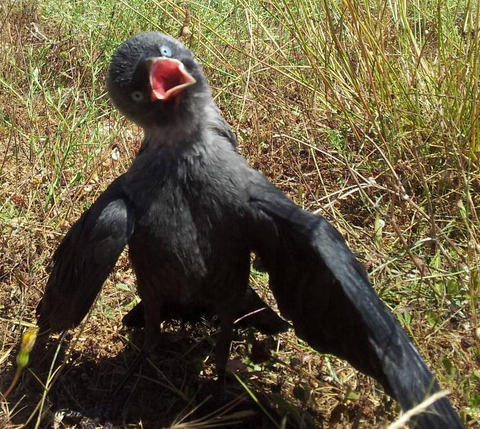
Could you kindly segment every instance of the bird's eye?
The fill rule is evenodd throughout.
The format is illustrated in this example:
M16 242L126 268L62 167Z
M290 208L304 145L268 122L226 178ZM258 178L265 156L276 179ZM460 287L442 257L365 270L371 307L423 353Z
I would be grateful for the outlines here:
M163 45L160 48L160 52L162 56L169 57L171 57L172 53L171 49L167 46Z
M134 91L130 94L133 101L138 102L139 102L143 101L144 97L144 94L140 91L136 90L138 91Z

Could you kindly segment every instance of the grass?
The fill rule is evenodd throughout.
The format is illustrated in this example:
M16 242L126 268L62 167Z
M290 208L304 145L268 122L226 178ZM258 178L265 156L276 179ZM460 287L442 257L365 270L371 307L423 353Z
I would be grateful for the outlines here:
M183 40L202 62L219 106L238 136L243 155L300 205L329 218L344 235L369 272L375 288L412 337L464 419L472 428L480 424L479 340L480 253L478 212L480 189L480 128L479 124L480 12L477 2L466 0L385 2L372 0L316 1L279 1L237 0L233 2L188 2L190 35ZM142 133L114 111L105 93L105 75L111 53L120 42L140 31L159 30L177 37L185 18L184 4L172 1L111 1L5 0L0 6L0 218L2 259L0 263L0 362L3 374L13 372L15 349L24 327L35 320L33 312L47 279L49 259L67 229L117 175L125 171L139 146ZM275 360L243 373L248 395L261 396L271 409L253 422L246 414L238 418L257 427L268 426L270 413L288 416L295 426L346 425L377 427L395 419L397 413L374 383L338 360L312 352L289 334L275 340ZM44 405L45 419L62 406L86 408L101 399L125 369L131 357L130 334L122 329L120 320L135 298L135 280L124 254L88 321L74 331L64 364ZM125 424L179 425L215 411L203 403L211 374L212 327L202 326L180 327L174 324L165 327L170 348L142 372L136 394L124 415ZM27 370L27 378L2 406L0 418L13 427L36 422L37 397L21 387L35 384ZM243 334L235 342L233 354L238 361L247 363L250 344ZM265 279L256 275L251 282L265 291ZM2 378L2 392L8 387L8 377ZM291 366L292 357L301 363Z

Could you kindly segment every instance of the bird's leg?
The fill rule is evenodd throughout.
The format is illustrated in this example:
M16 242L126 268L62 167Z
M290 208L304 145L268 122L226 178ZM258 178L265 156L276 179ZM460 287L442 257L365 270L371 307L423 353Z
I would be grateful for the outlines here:
M158 343L160 334L160 325L162 321L161 313L163 312L161 310L162 306L158 303L154 303L154 305L148 304L143 301L144 305L145 328L145 332L144 349L148 352L153 351Z

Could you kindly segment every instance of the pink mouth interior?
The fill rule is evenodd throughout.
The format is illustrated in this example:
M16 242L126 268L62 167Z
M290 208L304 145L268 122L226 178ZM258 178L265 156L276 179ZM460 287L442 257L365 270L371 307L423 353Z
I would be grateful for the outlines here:
M152 91L152 95L154 99L163 100L167 100L173 97L195 82L195 79L190 74L186 72L182 63L178 60L167 58L156 58L151 67L150 76L150 80Z

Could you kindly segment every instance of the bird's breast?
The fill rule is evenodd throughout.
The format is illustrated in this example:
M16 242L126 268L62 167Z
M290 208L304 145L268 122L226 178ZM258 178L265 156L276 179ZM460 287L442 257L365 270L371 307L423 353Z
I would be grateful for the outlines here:
M195 301L202 300L215 302L234 295L228 286L236 282L235 277L245 279L244 273L248 271L249 251L238 210L229 199L210 184L192 179L186 181L181 177L175 176L162 180L155 180L151 178L135 189L131 196L134 203L135 217L135 230L130 242L130 256L137 276L140 295L147 290L150 297L153 293L160 300L166 301L171 300Z

